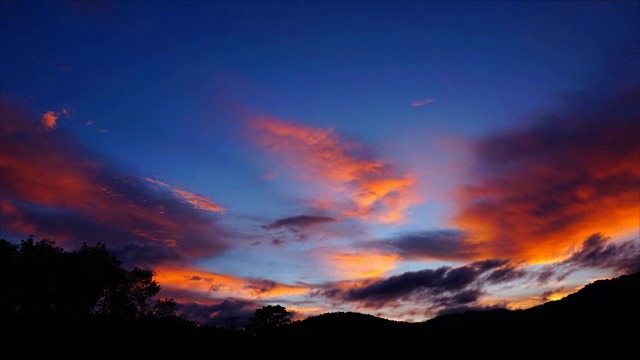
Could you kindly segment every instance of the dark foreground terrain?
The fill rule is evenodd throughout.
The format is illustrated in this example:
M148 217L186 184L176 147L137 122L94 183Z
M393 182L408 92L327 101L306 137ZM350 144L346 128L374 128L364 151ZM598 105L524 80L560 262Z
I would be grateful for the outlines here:
M113 358L133 355L152 358L184 358L189 356L256 358L260 356L292 358L395 358L413 356L424 358L463 358L488 355L494 358L527 359L541 356L546 358L633 359L640 358L640 272L607 280L599 280L562 299L524 310L470 311L462 314L446 315L421 323L398 322L358 313L328 313L292 323L286 331L260 336L249 335L244 331L194 325L183 321L143 321L115 322L99 321L59 324L3 324L3 347L23 356L34 355L38 358L52 358L55 354L78 358Z
M640 272L591 283L565 298L523 310L468 311L464 313L441 316L421 323L398 322L359 313L347 312L327 313L291 323L286 309L281 306L266 306L257 310L244 327L220 327L204 325L178 317L173 299L155 299L161 287L153 279L153 271L136 268L125 270L104 245L82 246L79 250L68 252L48 240L36 241L31 237L16 244L0 239L0 344L6 359L109 359L134 358L148 359L233 358L349 358L366 359L415 357L433 359L465 359L469 358L514 359L640 359Z

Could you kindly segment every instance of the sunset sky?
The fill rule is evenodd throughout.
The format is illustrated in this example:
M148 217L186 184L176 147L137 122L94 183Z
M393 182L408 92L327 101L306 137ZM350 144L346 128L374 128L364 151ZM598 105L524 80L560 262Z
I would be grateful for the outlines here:
M220 326L233 317L244 319L264 305L282 305L298 320L327 312L353 311L394 320L421 322L442 314L494 308L522 309L558 299L596 280L640 271L640 2L634 1L91 1L0 1L1 126L0 131L0 237L16 243L25 238L49 239L69 251L102 242L126 266L153 270L163 298L174 298L182 317Z

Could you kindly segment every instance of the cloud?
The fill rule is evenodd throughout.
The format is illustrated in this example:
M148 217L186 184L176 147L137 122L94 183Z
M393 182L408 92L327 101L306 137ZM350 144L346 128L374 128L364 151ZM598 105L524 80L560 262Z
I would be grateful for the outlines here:
M41 122L46 130L52 130L56 128L58 124L57 122L60 117L63 116L70 120L72 108L68 107L64 107L58 112L51 110L46 112L42 114L40 118Z
M102 133L109 132L109 130L105 129L97 128L95 124L95 121L91 119L85 122L85 126L94 127L96 127L96 129L97 131Z
M546 283L554 279L561 281L574 272L586 269L608 270L617 275L635 273L640 271L640 237L625 240L611 241L612 240L598 233L588 237L577 250L564 260L553 264L545 265L535 272L536 280L541 283Z
M225 209L215 203L211 200L205 196L197 194L184 190L171 187L170 185L160 181L145 177L144 179L154 184L159 185L170 190L175 195L179 198L186 200L189 203L193 205L195 209L218 212L224 213Z
M593 234L583 242L581 249L562 262L563 265L577 265L580 267L588 267L602 269L614 269L617 273L628 274L640 272L640 238L618 242L610 242L609 239L601 234Z
M600 89L595 96L582 95L555 112L535 116L531 125L525 128L492 135L476 143L477 167L469 180L471 184L458 190L458 213L452 220L452 224L471 235L468 243L474 245L480 258L515 258L534 263L557 261L569 256L576 244L595 233L616 237L638 231L640 215L640 143L637 138L640 131L639 87L618 87L612 90Z
M224 239L229 234L216 223L216 218L196 208L183 198L179 198L170 193L157 191L146 181L113 160L91 151L60 129L54 132L41 131L28 115L17 110L9 103L2 101L3 126L0 135L0 150L2 157L0 176L0 193L3 237L35 235L44 238L48 238L65 247L76 248L88 240L103 243L126 264L145 266L165 261L176 261L182 258L214 256L230 246Z
M230 275L210 272L195 268L178 267L163 265L155 268L157 282L163 284L163 292L172 292L176 291L193 293L196 296L205 296L209 298L266 298L287 295L299 295L307 292L308 288L304 286L291 286L264 279L246 278L242 278Z
M345 279L370 278L378 278L387 272L394 269L399 256L387 254L370 252L360 254L339 252L328 255L325 256L325 260L333 271L339 274L340 278Z
M43 114L42 113L41 119L42 123L48 131L56 128L57 123L57 119L59 118L59 114L53 111L49 111Z
M332 284L313 293L317 296L324 296L337 303L344 302L357 303L360 310L367 308L375 310L380 309L402 308L404 304L408 304L412 307L417 303L423 303L428 318L441 314L457 312L474 309L486 309L506 306L505 302L500 302L492 304L484 303L482 299L486 292L483 288L489 284L506 283L525 278L529 273L516 267L507 260L494 259L476 262L457 267L444 266L434 269L427 269L409 272L384 278L359 280L350 282L343 282ZM415 318L414 314L408 317Z
M340 219L332 216L309 214L302 214L278 219L262 226L265 231L263 237L270 238L274 245L281 245L285 244L289 241L306 241L310 240L317 241L353 236L358 230L356 225L348 219Z
M272 229L276 228L285 227L304 228L320 224L328 223L336 221L336 219L331 217L316 215L298 215L300 216L287 217L273 222L265 226L265 228Z
M435 101L434 99L424 99L424 100L413 102L411 104L412 107L417 107L426 105L431 103Z
M446 229L444 230L434 230L414 232L402 234L392 238L386 239L379 244L395 252L407 260L423 259L426 260L461 260L473 258L477 255L472 244L466 243L467 235L463 232L456 229Z
M187 319L197 321L204 324L212 324L220 326L230 325L231 318L236 317L241 324L246 323L247 318L257 309L269 303L279 302L279 299L286 297L304 296L310 291L309 287L303 284L292 286L265 279L236 277L236 276L212 272L193 267L163 265L155 268L155 274L154 279L162 286L159 297L173 298L179 305L177 311Z
M278 119L258 118L249 122L249 126L252 131L252 139L261 149L282 159L295 173L297 180L303 180L318 187L317 191L323 193L323 197L318 199L317 208L335 207L344 216L386 223L404 222L406 209L420 201L414 189L416 179L410 174L401 173L390 164L378 159L374 159L369 150L357 142L345 140L331 130L285 122Z
M247 324L247 319L252 316L256 309L262 308L263 304L252 300L236 299L228 299L214 304L204 304L192 302L178 304L176 311L179 316L192 321L196 321L200 324L211 325L234 330Z

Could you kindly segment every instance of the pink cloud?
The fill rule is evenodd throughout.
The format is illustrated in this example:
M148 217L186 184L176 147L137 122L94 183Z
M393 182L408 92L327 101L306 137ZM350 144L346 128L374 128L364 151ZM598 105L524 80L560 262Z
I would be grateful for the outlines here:
M424 99L424 100L413 102L411 104L412 108L413 107L423 106L431 103L435 101L434 99Z

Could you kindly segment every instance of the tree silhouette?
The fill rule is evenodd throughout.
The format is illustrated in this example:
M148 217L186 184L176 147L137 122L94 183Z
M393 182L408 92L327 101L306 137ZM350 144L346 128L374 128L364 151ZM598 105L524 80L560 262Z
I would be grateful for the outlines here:
M107 317L116 319L163 318L175 316L176 303L171 299L153 300L161 288L153 278L154 272L135 267L131 271L122 268L119 260L108 252L104 244L93 246L84 245L77 251L67 252L52 241L47 239L35 242L32 235L16 245L0 238L0 314L9 319L35 319L43 321L72 320L81 320L93 316Z
M251 317L249 317L248 322L245 329L249 334L262 337L280 334L288 330L291 324L290 313L283 307L279 305L271 306L273 305L268 305L256 310Z

